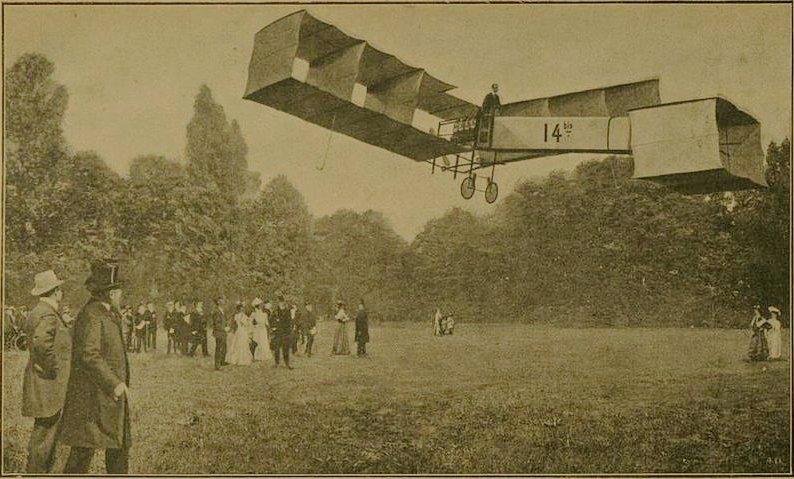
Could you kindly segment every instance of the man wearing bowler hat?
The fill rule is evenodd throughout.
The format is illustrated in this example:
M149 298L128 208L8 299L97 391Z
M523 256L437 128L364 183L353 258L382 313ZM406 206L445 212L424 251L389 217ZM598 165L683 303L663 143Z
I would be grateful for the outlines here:
M74 324L72 366L60 429L60 441L72 447L64 472L68 474L84 474L88 472L95 450L104 448L106 469L108 474L126 474L128 470L129 447L131 442L128 391L130 376L126 350L122 338L120 313L121 287L118 262L111 260L102 260L92 264L91 273L85 284L92 296L80 312Z
M64 317L58 312L63 295L61 288L62 283L51 269L35 276L31 294L39 298L39 302L26 318L24 325L28 340L29 358L23 379L22 416L35 418L28 446L28 459L26 473L50 473L54 463L56 438L70 371L71 349L72 344L70 331Z

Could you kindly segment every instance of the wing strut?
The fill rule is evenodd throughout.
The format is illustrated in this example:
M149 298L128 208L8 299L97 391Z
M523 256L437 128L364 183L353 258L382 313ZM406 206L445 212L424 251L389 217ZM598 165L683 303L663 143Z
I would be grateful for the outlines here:
M336 112L335 110L332 119L331 127L329 131L329 135L324 155L323 156L323 161L321 166L316 167L318 171L323 171L326 165L328 155L334 130L334 127L336 119Z

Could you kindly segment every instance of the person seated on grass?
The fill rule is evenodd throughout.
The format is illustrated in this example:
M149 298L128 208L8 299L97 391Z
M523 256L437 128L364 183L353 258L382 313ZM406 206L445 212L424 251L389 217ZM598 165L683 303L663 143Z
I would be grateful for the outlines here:
M453 334L455 323L452 313L445 318L444 323L444 334L451 335Z

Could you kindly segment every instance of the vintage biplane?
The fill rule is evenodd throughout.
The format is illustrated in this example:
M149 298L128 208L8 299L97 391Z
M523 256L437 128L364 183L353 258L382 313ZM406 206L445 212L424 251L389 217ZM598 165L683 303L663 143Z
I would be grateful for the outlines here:
M634 163L633 178L655 181L690 195L767 186L759 122L720 96L661 104L658 79L654 79L501 105L500 109L485 113L478 106L448 93L454 86L375 48L302 10L271 23L256 34L244 97L410 159L430 163L433 173L437 169L464 176L460 192L467 200L478 190L477 172L485 170L485 200L492 204L499 194L494 177L496 165L565 153L589 153L632 155Z

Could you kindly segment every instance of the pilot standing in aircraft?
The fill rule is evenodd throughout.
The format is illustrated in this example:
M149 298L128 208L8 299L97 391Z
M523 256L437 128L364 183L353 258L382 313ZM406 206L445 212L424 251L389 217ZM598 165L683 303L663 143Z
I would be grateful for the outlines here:
M493 116L497 115L499 110L501 106L500 98L498 94L499 86L495 82L491 87L492 91L486 95L483 101L482 108L481 110L483 115L489 115Z
M493 117L498 115L501 105L500 98L498 94L498 84L494 83L491 87L492 91L486 95L483 101L482 108L477 116L476 127L476 139L477 143L485 143L490 144L490 133ZM484 131L480 132L483 127Z

